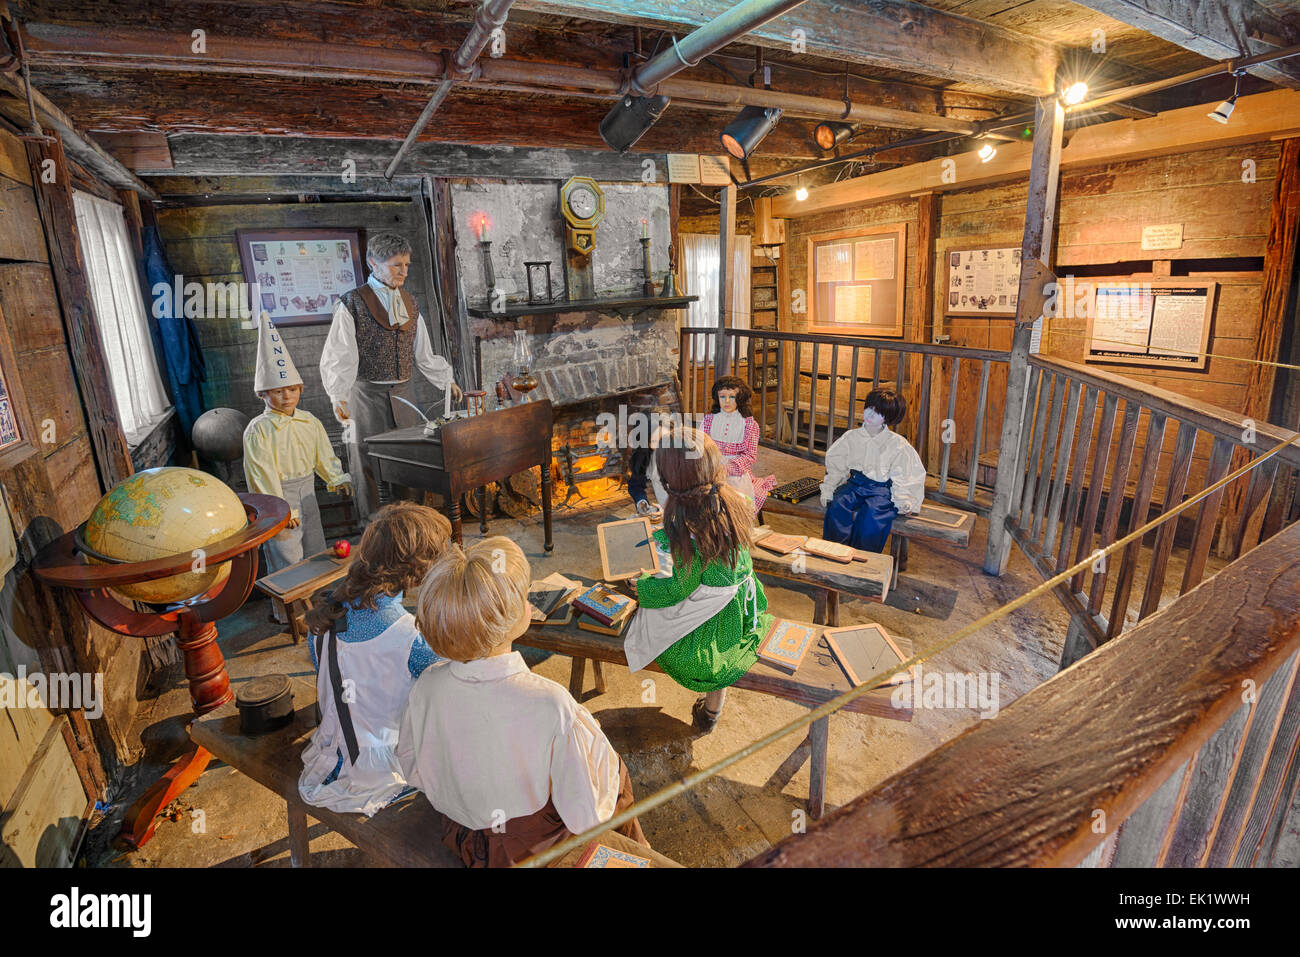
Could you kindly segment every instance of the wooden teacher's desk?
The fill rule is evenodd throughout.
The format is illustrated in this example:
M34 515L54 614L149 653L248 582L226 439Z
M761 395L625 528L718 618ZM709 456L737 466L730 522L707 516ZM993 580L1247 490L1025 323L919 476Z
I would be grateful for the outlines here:
M422 425L403 428L369 437L366 449L375 463L377 480L439 493L443 496L456 543L462 540L460 495L540 465L541 492L546 552L553 550L551 497L552 407L550 400L541 400L446 423L427 436ZM481 509L480 531L487 532L486 511Z

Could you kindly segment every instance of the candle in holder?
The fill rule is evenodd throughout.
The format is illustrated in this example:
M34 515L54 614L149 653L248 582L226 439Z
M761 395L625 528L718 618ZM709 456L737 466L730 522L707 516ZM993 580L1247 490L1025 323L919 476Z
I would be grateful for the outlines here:
M640 241L643 253L643 270L644 274L643 289L643 296L652 298L655 294L655 287L652 276L650 247L651 241L648 236L643 236Z

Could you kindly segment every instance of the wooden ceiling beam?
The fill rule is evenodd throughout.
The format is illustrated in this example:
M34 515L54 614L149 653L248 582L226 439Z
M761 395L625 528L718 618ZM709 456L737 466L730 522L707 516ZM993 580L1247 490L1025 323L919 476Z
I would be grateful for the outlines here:
M901 0L880 0L848 6L835 0L810 0L796 9L746 35L745 41L768 49L807 54L995 88L1020 95L1039 96L1053 92L1058 53L1052 44L997 26ZM517 0L515 9L684 33L716 18L736 4L732 0L544 0Z
M1081 5L1213 60L1221 60L1271 52L1278 48L1300 44L1300 22L1284 19L1253 0L1074 0ZM1300 57L1257 65L1247 70L1253 75L1292 89L1300 88Z
M398 48L378 50L353 43L328 43L207 34L202 52L195 51L191 34L124 27L88 27L35 22L26 28L25 46L31 63L41 69L66 71L69 67L197 74L234 74L431 86L441 81L444 65L440 54ZM811 84L801 75L797 98L778 87L771 94L732 82L720 84L683 76L664 82L663 91L675 97L675 106L731 114L742 101L782 105L789 116L822 119L842 116L842 81ZM616 99L625 82L619 71L555 62L499 58L483 60L463 87L489 89L533 89L543 92L578 89L582 96ZM859 88L851 117L860 123L901 128L971 130L971 121L944 115L942 93L928 90L930 102L917 111L911 104L922 97L915 88L894 92L884 84L866 99Z

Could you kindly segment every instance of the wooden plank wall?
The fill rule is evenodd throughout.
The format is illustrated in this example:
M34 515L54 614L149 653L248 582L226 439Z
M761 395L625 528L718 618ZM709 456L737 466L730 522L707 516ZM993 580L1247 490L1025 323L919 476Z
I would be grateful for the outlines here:
M406 283L426 317L426 329L433 337L434 351L447 356L432 299L431 258L423 216L414 201L349 203L280 203L274 204L201 206L158 210L157 218L171 268L183 276L183 282L239 283L243 281L235 230L301 227L359 228L363 247L368 234L391 230L406 237L413 246L412 267ZM224 317L210 316L195 318L207 365L207 380L202 387L205 408L227 407L238 409L251 417L262 412L263 404L253 391L254 359L257 339L256 328L244 328L236 309L226 308ZM329 428L335 425L331 408L320 382L319 359L330 326L322 324L284 328L283 336L304 383L301 406L316 415ZM413 376L417 398L425 409L432 403L436 392L417 374Z
M20 660L39 650L42 667L48 669L52 662L69 669L104 673L104 718L94 723L105 756L131 764L143 749L133 733L142 642L125 641L84 619L71 596L55 597L33 583L28 567L35 548L87 518L102 493L49 263L48 252L35 201L26 152L18 138L0 130L0 303L18 367L5 373L20 376L41 451L0 476L20 551L19 564L12 573L18 581L14 629L25 648ZM86 726L84 717L73 721L78 737Z
M1116 163L1062 174L1058 222L1057 273L1064 278L1072 267L1087 267L1092 275L1115 263L1114 275L1153 278L1150 266L1119 265L1172 260L1172 275L1217 281L1220 287L1209 351L1224 356L1250 358L1260 320L1262 276L1256 263L1264 253L1280 146L1274 143L1259 143ZM1024 225L1026 180L941 194L934 254L940 264L949 249L974 246L1019 246ZM905 339L910 339L918 261L915 245L917 202L908 199L789 221L783 257L783 289L807 288L806 240L815 234L855 227L907 222ZM1203 372L1106 365L1098 367L1237 411L1243 409L1250 365L1212 357ZM934 332L950 336L949 344L978 348L1009 349L1013 320L947 316L946 311L946 268L934 269ZM1057 321L1044 345L1044 353L1082 362L1083 319ZM999 440L1006 372L993 368L981 459L995 450ZM1170 223L1184 225L1184 245L1180 250L1142 251L1142 226ZM940 359L932 372L931 409L946 409L950 364ZM961 478L969 473L970 437L959 434L950 459L951 474ZM959 376L959 405L978 394L978 365L969 362ZM1197 444L1189 491L1199 490L1208 455L1208 442ZM788 300L781 304L781 329L805 332L807 315L793 315ZM1226 271L1181 268L1180 260L1237 259ZM1167 430L1155 500L1160 502L1176 430ZM938 415L931 420L930 467L935 468L942 446L937 442ZM1243 161L1253 160L1255 182L1242 182ZM1134 456L1141 455L1145 423Z

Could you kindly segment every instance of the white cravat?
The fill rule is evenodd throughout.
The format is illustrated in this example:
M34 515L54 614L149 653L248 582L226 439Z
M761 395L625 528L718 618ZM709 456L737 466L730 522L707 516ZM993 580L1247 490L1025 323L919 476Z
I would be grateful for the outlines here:
M336 306L329 332L322 350L320 364L321 379L325 390L334 404L348 400L357 376L358 356L355 319L341 300ZM416 315L415 366L432 384L441 389L447 389L453 380L452 368L446 359L434 353L421 315ZM368 282L381 298L381 302L392 303L394 298L399 305L400 318L389 308L390 316L400 323L410 321L401 296L394 296L395 291L378 282L372 274Z

